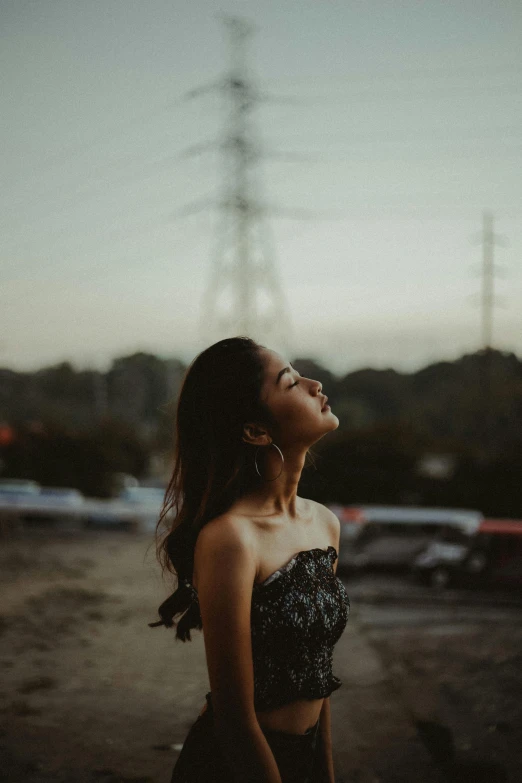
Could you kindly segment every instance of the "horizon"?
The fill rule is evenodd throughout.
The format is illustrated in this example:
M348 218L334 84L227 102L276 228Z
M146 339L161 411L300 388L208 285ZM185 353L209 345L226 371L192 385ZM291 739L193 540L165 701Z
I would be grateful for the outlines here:
M439 358L421 365L411 370L402 370L390 365L378 367L372 365L358 366L340 373L336 372L330 365L315 357L305 355L295 356L289 361L292 363L300 361L311 361L333 375L337 382L350 374L367 371L391 371L401 375L413 375L435 364L444 363L454 363L466 358L484 353L484 349L480 348L475 351L465 352L451 359L447 358ZM0 365L0 372L7 371L31 374L55 368L63 364L70 364L74 372L98 372L102 374L109 372L115 362L121 359L126 359L141 353L152 356L164 362L178 361L187 368L194 356L186 360L178 355L167 356L147 351L136 350L130 353L114 356L104 368L92 365L81 365L74 361L66 360L29 369L22 369ZM516 360L522 363L522 356L515 352L501 349L493 348L491 353L498 353L503 357L514 356Z

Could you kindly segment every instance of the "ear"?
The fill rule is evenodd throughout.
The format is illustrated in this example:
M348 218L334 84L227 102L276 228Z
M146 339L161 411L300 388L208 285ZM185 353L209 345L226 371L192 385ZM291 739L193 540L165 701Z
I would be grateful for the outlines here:
M243 431L242 440L246 443L256 446L267 446L273 441L265 427L252 422L247 422L243 427Z

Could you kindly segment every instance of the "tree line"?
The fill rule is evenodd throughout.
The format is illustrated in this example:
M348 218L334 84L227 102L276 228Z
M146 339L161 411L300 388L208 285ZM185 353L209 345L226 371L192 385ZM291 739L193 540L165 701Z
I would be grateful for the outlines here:
M522 517L522 362L511 352L484 350L449 361L436 362L411 373L363 368L339 377L311 358L295 358L292 363L301 374L320 380L334 412L340 419L340 427L313 447L309 468L303 472L301 492L324 502L407 503L478 508L491 515ZM68 362L29 373L0 368L0 422L9 436L0 438L0 468L2 476L32 478L46 485L75 486L90 495L107 496L114 490L113 474L124 471L142 479L152 474L167 479L173 445L175 405L186 367L182 361L141 352L115 359L107 373L90 370L77 370ZM445 469L429 471L429 455Z

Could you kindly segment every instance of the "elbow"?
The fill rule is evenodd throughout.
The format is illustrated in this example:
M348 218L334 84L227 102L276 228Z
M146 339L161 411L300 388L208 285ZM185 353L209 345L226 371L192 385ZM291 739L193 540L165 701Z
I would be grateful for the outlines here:
M235 739L244 739L246 735L251 735L256 733L260 728L255 711L253 709L248 711L233 709L222 710L220 709L214 709L214 725L216 735L225 740L237 741Z
M214 689L212 691L212 706L215 728L221 733L237 732L239 730L247 731L259 726L255 709L253 693L247 695L241 694L241 696L233 694L230 691Z

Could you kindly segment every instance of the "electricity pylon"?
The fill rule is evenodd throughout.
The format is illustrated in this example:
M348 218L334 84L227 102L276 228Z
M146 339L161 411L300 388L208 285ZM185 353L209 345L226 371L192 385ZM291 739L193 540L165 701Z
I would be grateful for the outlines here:
M490 212L484 211L483 216L482 243L482 305L481 309L482 313L482 345L485 350L491 349L492 345L493 323L493 308L495 304L494 285L494 277L500 270L494 266L494 250L495 244L503 244L502 240L495 236L493 228L493 216Z
M504 271L494 263L494 249L496 244L505 245L505 240L495 235L493 226L494 222L493 214L484 210L482 232L480 240L482 247L482 256L481 275L482 279L481 308L482 358L479 367L479 386L482 398L482 442L480 455L485 465L491 459L494 450L496 422L494 412L494 399L496 392L496 387L493 369L493 307L501 303L494 292L495 275Z
M257 168L262 156L251 115L262 98L249 74L246 62L246 43L254 28L247 22L235 17L224 17L230 35L231 61L228 73L215 85L223 94L227 109L227 121L223 139L220 145L223 154L224 184L222 195L217 205L220 209L210 279L203 299L199 328L199 338L206 343L228 336L247 335L277 349L290 350L292 329L288 304L282 290L276 266L274 249L266 218L268 210L260 198L260 187L257 178ZM209 88L201 88L191 92L192 96Z

